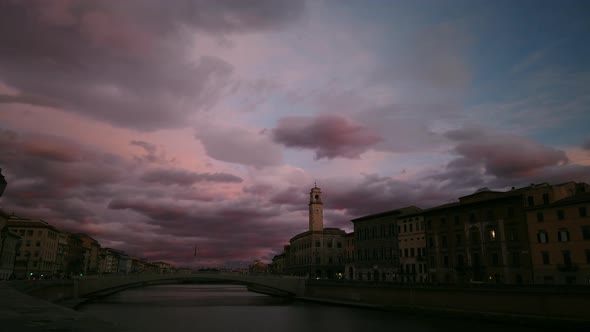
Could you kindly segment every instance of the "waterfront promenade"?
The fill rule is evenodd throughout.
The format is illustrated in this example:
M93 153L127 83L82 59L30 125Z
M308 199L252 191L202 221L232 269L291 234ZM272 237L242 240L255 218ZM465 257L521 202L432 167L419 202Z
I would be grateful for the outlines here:
M35 332L39 331L68 332L120 332L121 330L112 324L97 319L89 315L36 298L18 291L9 285L8 282L0 282L0 330L10 332Z

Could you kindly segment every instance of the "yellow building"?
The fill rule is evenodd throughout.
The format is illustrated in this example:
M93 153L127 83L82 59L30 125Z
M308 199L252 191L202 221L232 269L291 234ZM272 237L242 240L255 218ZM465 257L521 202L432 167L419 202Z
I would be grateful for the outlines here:
M399 252L400 270L396 281L415 283L422 283L427 281L428 277L428 272L426 248L426 242L425 238L426 234L423 213L421 211L413 213L405 214L398 217L397 222L398 232Z
M531 250L534 278L534 282L540 284L590 284L590 193L585 192L550 203L531 207L526 210Z
M58 238L59 231L41 219L27 219L14 216L10 216L7 222L8 229L13 233L21 236L21 245L16 254L16 259L14 272L17 278L39 278L51 276L56 273L58 266L56 263L57 258Z

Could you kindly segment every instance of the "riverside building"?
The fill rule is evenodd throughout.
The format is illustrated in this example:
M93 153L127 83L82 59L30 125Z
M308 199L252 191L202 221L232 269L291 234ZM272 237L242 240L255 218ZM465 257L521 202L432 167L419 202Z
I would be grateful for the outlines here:
M346 232L337 228L324 228L323 219L323 203L321 190L316 186L310 190L309 207L309 219L308 230L302 233L295 235L290 241L289 249L286 253L285 266L285 270L287 274L302 276L307 276L313 278L326 278L330 279L343 278L344 274L344 244Z

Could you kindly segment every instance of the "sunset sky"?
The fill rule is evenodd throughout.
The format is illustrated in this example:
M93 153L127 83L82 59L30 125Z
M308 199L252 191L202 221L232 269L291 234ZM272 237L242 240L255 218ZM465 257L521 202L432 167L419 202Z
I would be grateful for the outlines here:
M0 207L25 217L39 217L61 229L89 234L104 246L124 250L132 255L189 266L246 264L255 259L270 260L292 236L307 229L308 192L316 180L324 195L325 226L352 230L351 218L410 205L426 208L453 201L482 187L499 190L543 182L590 181L590 1L495 0L491 1L402 1L186 0L24 1L0 0L0 167L8 182Z

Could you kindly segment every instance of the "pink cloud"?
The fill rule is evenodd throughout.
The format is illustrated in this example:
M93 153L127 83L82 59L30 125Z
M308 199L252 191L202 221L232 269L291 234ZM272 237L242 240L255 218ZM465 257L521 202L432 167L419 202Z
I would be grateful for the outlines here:
M369 149L381 140L379 136L375 134L368 129L344 117L336 115L321 115L316 117L287 117L279 120L277 126L273 131L273 137L275 141L289 147L308 149L314 150L317 159L325 158L332 159L338 157L351 158L355 159L360 157L361 154Z

